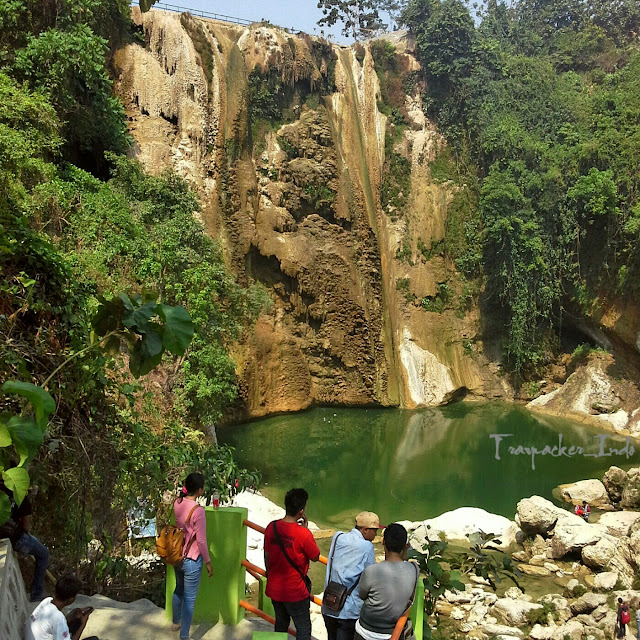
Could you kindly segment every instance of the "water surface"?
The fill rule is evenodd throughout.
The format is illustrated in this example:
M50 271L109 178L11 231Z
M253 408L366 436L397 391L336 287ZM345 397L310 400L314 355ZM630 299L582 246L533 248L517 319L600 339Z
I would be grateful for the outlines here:
M305 487L311 496L307 510L310 518L322 526L342 529L352 525L354 515L361 510L374 510L384 521L425 519L462 506L472 506L513 518L517 502L522 498L537 494L552 500L552 490L559 484L589 478L600 478L612 464L626 468L637 465L640 454L591 457L576 455L569 457L536 456L534 470L530 455L510 455L507 447L533 446L540 450L557 445L560 435L564 446L582 447L585 453L600 454L600 442L593 437L605 433L590 426L568 420L537 415L517 406L500 403L457 403L445 407L412 411L393 409L349 409L319 408L300 413L284 415L218 430L218 439L236 447L236 458L242 466L260 469L263 475L262 493L282 505L285 491L295 486ZM626 443L624 438L607 434L605 450L612 446L620 448ZM500 443L500 460L496 460L496 441L489 434L514 434Z

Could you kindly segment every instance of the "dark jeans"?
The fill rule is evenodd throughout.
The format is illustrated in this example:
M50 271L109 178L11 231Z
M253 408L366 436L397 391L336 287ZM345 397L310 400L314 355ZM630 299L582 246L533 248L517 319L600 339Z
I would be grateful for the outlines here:
M43 599L45 594L44 589L45 576L49 561L49 550L36 537L24 532L14 545L14 549L19 553L33 556L35 560L35 566L34 575L31 587L30 598L33 601Z
M304 600L296 602L284 602L272 601L275 613L276 620L274 630L276 632L287 632L291 618L296 628L297 636L297 640L311 640L310 600L308 598Z
M341 619L333 617L324 614L323 617L327 631L328 636L328 640L354 640L356 619Z

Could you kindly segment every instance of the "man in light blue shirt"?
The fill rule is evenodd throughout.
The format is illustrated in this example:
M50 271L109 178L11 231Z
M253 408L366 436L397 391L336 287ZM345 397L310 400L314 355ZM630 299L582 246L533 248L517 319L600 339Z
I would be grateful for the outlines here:
M372 542L376 535L380 526L379 517L373 512L362 512L356 517L355 526L350 532L337 532L332 540L325 580L325 589L330 581L336 582L344 586L350 592L341 611L332 611L323 605L322 611L328 635L328 640L353 640L355 631L355 625L359 617L363 603L358 594L357 584L363 571L367 566L375 564L375 555Z

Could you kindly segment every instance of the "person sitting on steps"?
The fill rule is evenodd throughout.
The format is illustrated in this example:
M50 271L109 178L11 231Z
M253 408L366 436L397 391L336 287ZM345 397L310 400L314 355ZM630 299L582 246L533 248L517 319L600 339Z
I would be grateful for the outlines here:
M0 538L8 537L16 553L33 556L35 563L34 573L30 589L30 602L38 602L45 597L45 578L50 556L48 548L30 532L31 518L33 511L30 495L26 495L19 507L13 498L13 494L0 480L0 490L8 496L11 502L11 513L9 521L0 527ZM35 487L30 490L31 496L36 492Z
M91 607L80 609L73 609L66 619L61 610L73 603L82 586L81 582L76 576L69 574L60 578L55 585L55 595L45 599L37 606L27 620L25 627L25 640L79 640L86 626L89 616L94 611ZM84 640L98 640L97 636L92 636Z

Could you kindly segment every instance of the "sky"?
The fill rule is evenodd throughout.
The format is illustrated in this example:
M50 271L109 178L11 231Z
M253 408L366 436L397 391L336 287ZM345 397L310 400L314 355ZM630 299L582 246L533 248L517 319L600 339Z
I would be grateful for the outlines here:
M278 26L292 28L298 31L304 31L313 35L320 35L320 28L316 23L323 15L321 10L317 8L317 0L169 0L165 3L161 0L155 5L162 9L163 4L178 6L185 9L194 9L246 19L257 22L265 19ZM340 23L331 28L324 28L325 35L332 33L336 42L347 44L351 42L340 35Z

